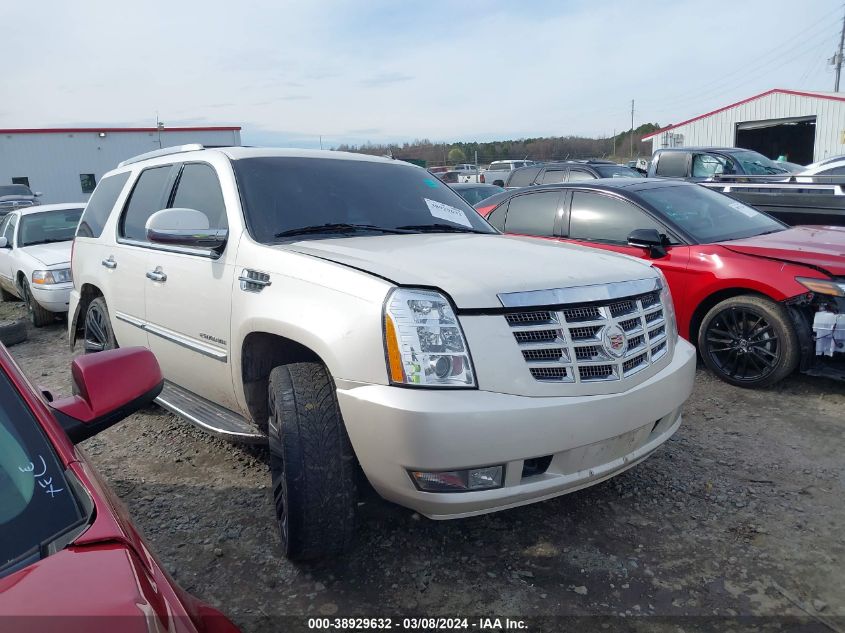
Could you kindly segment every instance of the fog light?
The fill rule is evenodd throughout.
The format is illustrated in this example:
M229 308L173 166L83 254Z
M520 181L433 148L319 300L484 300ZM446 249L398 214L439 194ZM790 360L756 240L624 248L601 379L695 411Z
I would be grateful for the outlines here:
M434 472L412 471L409 473L419 490L434 492L461 492L500 488L503 484L504 467L500 465L475 469Z

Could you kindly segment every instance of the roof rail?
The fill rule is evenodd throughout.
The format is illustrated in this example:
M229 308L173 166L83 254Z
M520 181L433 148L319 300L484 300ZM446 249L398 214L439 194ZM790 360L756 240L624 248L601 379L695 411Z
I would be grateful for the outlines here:
M153 158L174 154L201 150L205 148L202 144L194 143L164 148L144 153L125 160L118 163L118 167L120 167Z

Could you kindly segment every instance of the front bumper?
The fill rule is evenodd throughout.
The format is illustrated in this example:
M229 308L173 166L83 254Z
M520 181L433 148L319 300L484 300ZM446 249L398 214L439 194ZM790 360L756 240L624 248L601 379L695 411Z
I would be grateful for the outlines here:
M695 350L688 342L679 339L671 363L644 382L622 393L593 396L559 397L529 397L481 391L426 390L375 385L338 385L338 401L357 457L371 484L383 497L434 519L460 518L513 507L558 496L600 482L638 463L675 433L681 422L681 407L692 391L695 368ZM505 480L503 488L481 491L442 493L422 492L412 483L408 470L434 471L472 468L505 464ZM524 460L551 455L551 462L544 474L523 477Z
M46 310L57 313L67 312L69 308L69 298L73 285L72 281L66 283L50 285L41 285L31 284L30 288L33 298Z

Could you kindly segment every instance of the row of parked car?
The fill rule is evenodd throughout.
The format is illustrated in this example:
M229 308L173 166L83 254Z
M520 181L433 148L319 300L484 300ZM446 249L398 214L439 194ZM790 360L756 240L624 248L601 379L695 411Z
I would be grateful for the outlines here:
M235 442L269 443L274 507L283 549L293 559L338 555L350 545L362 486L433 519L463 518L547 499L606 480L648 457L678 429L695 378L696 344L706 364L723 379L742 386L769 386L796 369L822 372L822 360L845 350L845 229L792 228L726 196L689 183L637 178L608 178L550 183L540 182L549 171L593 170L602 164L529 165L535 185L504 191L471 205L426 170L392 159L336 152L183 146L131 158L103 177L80 217L72 247L68 340L85 348L73 372L79 384L89 364L119 348L145 367L149 378L132 404L150 399L206 430ZM135 374L113 368L97 373L99 390L83 384L73 407L30 395L45 412L50 405L72 440L89 436L134 408L121 386ZM71 536L45 548L23 541L3 555L12 578L92 534L91 516L81 515ZM26 457L19 514L42 498L39 452L28 448L21 454L0 451L1 468L13 474ZM89 493L67 484L64 494L82 509ZM105 422L89 412L102 397ZM160 377L145 351L153 351Z

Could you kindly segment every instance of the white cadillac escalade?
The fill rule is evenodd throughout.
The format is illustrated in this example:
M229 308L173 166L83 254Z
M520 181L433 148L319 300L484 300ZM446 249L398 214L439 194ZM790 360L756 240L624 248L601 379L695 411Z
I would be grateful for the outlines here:
M90 352L120 346L146 346L156 354L167 381L158 403L202 428L235 441L269 442L273 494L285 552L294 559L339 553L351 542L358 489L368 482L383 497L435 519L462 518L550 498L605 480L644 459L676 431L693 382L695 351L677 336L671 296L660 271L638 260L598 250L499 234L455 193L424 170L399 161L340 152L184 146L150 153L125 162L101 179L81 219L73 247L69 337Z

